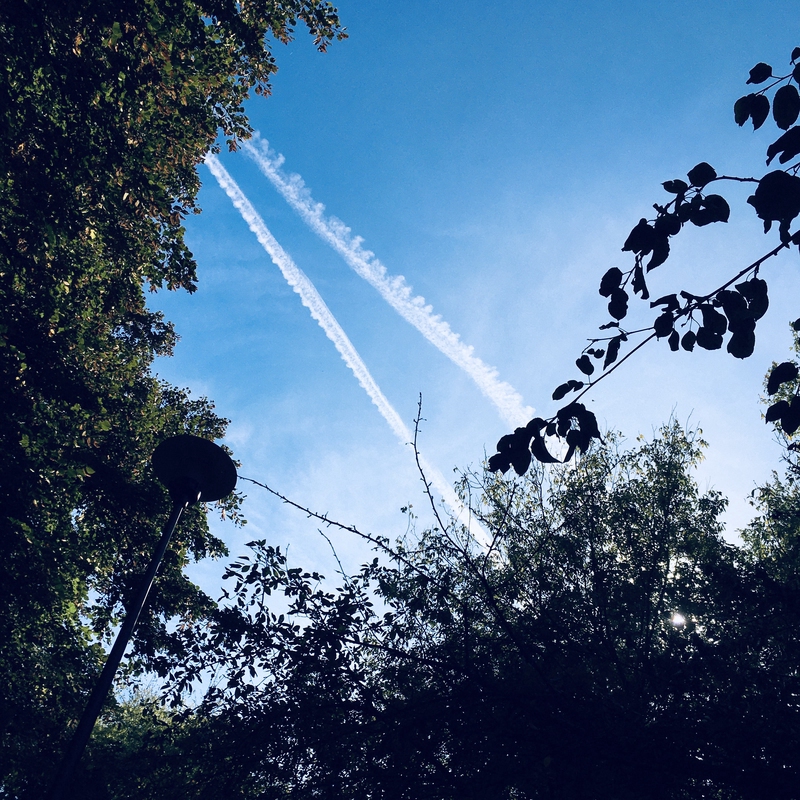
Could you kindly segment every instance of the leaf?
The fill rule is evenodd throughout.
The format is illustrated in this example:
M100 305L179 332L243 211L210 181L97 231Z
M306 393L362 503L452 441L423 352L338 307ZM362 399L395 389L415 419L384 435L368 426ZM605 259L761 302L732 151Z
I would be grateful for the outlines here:
M752 329L741 328L734 331L729 341L726 349L728 353L737 358L742 359L749 357L753 353L755 345L755 335Z
M760 128L766 120L769 115L770 105L768 98L763 95L754 95L751 102L750 117L753 123L753 129L756 130Z
M748 300L748 313L755 321L764 316L769 307L768 288L766 281L759 278L752 278L734 287Z
M619 328L619 323L615 321L612 321L599 326L599 330L608 330L614 328Z
M710 182L717 178L717 172L706 162L701 162L691 169L687 174L689 178L691 185L698 188L701 188Z
M634 293L641 293L641 299L645 300L649 299L649 294L642 269L641 264L637 263L634 268L632 284L632 289Z
M787 84L777 90L773 98L772 105L772 113L777 126L782 129L786 130L795 123L800 113L800 94L795 86Z
M689 187L687 183L679 179L672 180L662 183L663 188L668 192L677 195L681 195L685 194Z
M531 452L526 448L516 448L512 451L511 458L511 464L518 476L524 475L531 463Z
M750 117L752 102L752 98L756 95L752 94L749 94L738 99L734 105L734 118L736 123L741 127Z
M612 267L604 274L601 280L599 292L601 296L606 297L610 296L613 290L618 289L622 281L623 275L622 271L616 267Z
M558 386L556 390L553 392L552 399L556 401L561 400L565 395L571 391L575 391L583 388L584 383L573 379Z
M781 416L781 427L784 433L789 436L793 435L800 426L800 398L794 397L789 404L789 408Z
M626 240L622 248L623 251L628 251L643 255L647 255L651 252L654 242L654 230L643 217L632 230Z
M654 223L654 229L657 234L662 235L673 236L679 233L682 225L681 221L676 214L663 214L658 216Z
M673 314L666 309L654 322L653 328L656 334L657 338L662 338L669 335L673 331L674 323Z
M703 326L698 329L696 340L697 345L708 350L713 350L721 348L723 340L722 335L714 332Z
M796 332L800 332L800 318L798 318L792 323L791 324L792 329Z
M722 336L727 330L727 322L726 317L715 309L709 304L703 304L700 308L703 318L703 327L707 329L712 333ZM698 344L699 342L699 335L698 333Z
M547 449L541 435L537 434L532 440L530 449L533 456L538 461L542 463L559 463L559 459L555 458Z
M786 132L767 148L767 165L769 165L775 156L779 153L781 154L779 160L782 164L790 160L800 153L800 126L796 126Z
M673 330L669 337L668 342L671 351L676 352L679 350L680 342L680 338L679 334L677 330Z
M498 453L490 457L488 464L488 471L494 473L498 471L504 474L507 472L511 465L509 455Z
M685 350L689 352L693 351L696 340L696 334L690 330L682 337L681 342L681 347Z
M674 311L680 307L680 303L677 298L677 294L668 294L650 303L650 307L653 308L660 305L665 305L665 310Z
M730 208L726 200L720 195L713 194L702 198L696 207L691 210L690 221L697 226L704 226L716 222L727 222L730 214Z
M594 371L594 366L589 356L587 355L583 355L578 359L576 361L576 365L581 372L588 376L590 376Z
M745 82L748 84L760 84L772 77L772 67L764 62L760 62L753 67L750 71L748 80Z
M552 394L552 398L554 401L558 401L562 399L570 390L569 383L563 383L556 388Z
M776 170L765 175L760 181L753 195L746 201L754 207L758 217L764 221L765 232L769 230L772 221L779 221L789 223L800 213L800 178L780 170Z
M789 410L789 402L785 400L780 400L769 407L765 415L765 422L774 422L780 420L784 414Z
M775 394L782 384L795 380L798 376L798 366L793 362L783 362L772 369L767 382L767 393L771 396Z
M733 330L733 326L742 320L751 318L747 301L743 295L737 291L723 290L716 294L716 300L719 301L728 320L729 329Z
M799 57L800 59L800 47L796 47L792 50L791 57L791 62L794 63Z
M659 236L657 233L654 237L653 252L652 256L646 267L648 272L664 263L668 258L670 251L670 247L668 239L666 235Z
M609 340L607 347L607 350L603 365L604 370L616 361L619 351L622 339L620 335Z
M627 306L629 297L627 293L624 289L617 289L612 292L608 308L609 314L617 320L624 318L627 314Z

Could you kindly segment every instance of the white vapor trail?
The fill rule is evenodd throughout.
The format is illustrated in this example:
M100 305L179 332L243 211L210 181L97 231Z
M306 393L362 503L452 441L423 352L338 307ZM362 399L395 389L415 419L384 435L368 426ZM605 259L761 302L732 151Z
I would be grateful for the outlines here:
M300 297L302 304L307 308L336 348L342 358L402 444L408 444L411 440L411 433L397 412L382 392L355 348L311 281L279 244L238 185L213 154L207 154L205 164L209 169L287 282ZM476 520L472 518L440 471L434 467L420 456L420 463L426 476L461 522L471 529L479 541L490 542L489 537Z
M357 274L371 284L400 315L416 328L437 348L470 376L484 395L494 404L505 422L513 427L525 424L534 414L533 408L526 406L520 394L508 383L500 380L496 369L486 364L474 354L474 348L464 343L460 338L421 296L415 296L403 276L392 276L370 250L362 248L362 238L351 234L351 229L335 217L325 215L325 205L315 202L299 174L286 175L281 169L285 158L270 149L268 142L255 133L252 140L243 142L243 148L277 190L313 231L337 252Z

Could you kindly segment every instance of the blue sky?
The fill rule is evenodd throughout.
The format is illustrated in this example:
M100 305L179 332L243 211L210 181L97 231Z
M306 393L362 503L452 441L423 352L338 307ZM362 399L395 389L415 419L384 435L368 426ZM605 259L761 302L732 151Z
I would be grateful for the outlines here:
M312 196L353 231L393 275L399 275L543 417L553 413L552 389L578 373L573 364L583 345L607 317L597 283L609 266L629 266L620 248L632 226L666 195L659 185L705 160L726 174L762 174L765 146L777 136L771 122L756 134L733 123L732 107L754 63L765 60L782 70L799 39L796 4L788 2L621 2L391 3L359 1L338 6L351 37L319 55L301 30L292 44L275 48L279 68L271 99L254 98L247 107L253 126L285 160L282 171L301 175ZM407 529L400 507L412 503L422 525L429 521L409 446L404 448L206 167L201 167L203 213L188 221L188 240L198 259L200 287L195 295L159 293L151 299L175 324L182 338L174 358L157 362L159 375L212 398L232 422L228 440L242 463L241 473L268 483L303 504L369 531L397 537ZM422 452L448 478L454 468L477 467L509 427L471 379L402 318L302 221L244 153L222 154L219 161L241 188L280 245L314 285L400 418L411 427L420 392L423 396ZM779 465L780 451L760 417L759 393L766 368L790 356L788 322L800 315L797 252L766 268L772 308L759 325L755 355L743 363L722 352L671 353L664 342L653 344L588 396L601 424L633 438L649 434L671 415L699 424L711 446L699 479L730 496L732 526L747 519L746 494ZM707 291L774 245L745 201L748 189L721 187L732 206L731 223L684 231L673 241L673 256L650 277L653 297L680 289ZM245 487L248 527L217 526L235 556L250 538L289 546L293 562L332 571L327 545L311 522L255 489ZM347 568L357 568L366 550L338 533L333 538ZM211 586L220 566L204 565L191 573ZM651 314L641 302L631 316L647 322Z

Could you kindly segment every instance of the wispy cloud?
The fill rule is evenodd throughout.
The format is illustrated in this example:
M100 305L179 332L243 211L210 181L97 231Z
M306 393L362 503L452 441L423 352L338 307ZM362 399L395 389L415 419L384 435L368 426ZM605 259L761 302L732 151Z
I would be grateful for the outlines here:
M355 348L311 281L295 263L277 241L238 185L214 155L208 153L205 163L259 242L281 272L285 280L300 297L302 304L307 308L336 348L342 358L402 444L407 445L411 440L411 433L397 412L382 392ZM470 518L469 514L441 472L421 457L421 466L431 484L461 522L470 527L479 540L488 541L488 537L475 520Z
M464 342L421 296L415 295L403 276L392 276L372 252L363 248L361 237L352 235L351 229L336 217L326 216L324 205L315 201L299 174L286 175L281 169L285 158L270 149L268 142L256 133L251 141L245 142L243 148L277 190L313 231L336 251L356 273L370 283L399 314L417 329L437 348L470 376L482 392L496 407L504 421L512 427L525 424L535 412L531 407L525 406L521 395L508 383L500 380L496 369L486 364L474 354L474 348Z

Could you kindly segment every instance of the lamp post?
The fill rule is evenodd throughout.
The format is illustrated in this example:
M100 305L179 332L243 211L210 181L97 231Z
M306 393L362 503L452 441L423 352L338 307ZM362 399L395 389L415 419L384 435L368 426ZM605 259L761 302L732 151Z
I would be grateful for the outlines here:
M158 569L183 510L197 502L218 500L228 495L235 487L237 478L236 468L230 458L219 446L208 440L189 435L179 435L165 440L159 444L152 456L153 469L157 477L169 490L173 506L157 547L136 594L126 612L125 618L66 752L48 800L60 800L67 798L72 778L113 681L115 674L149 593Z

